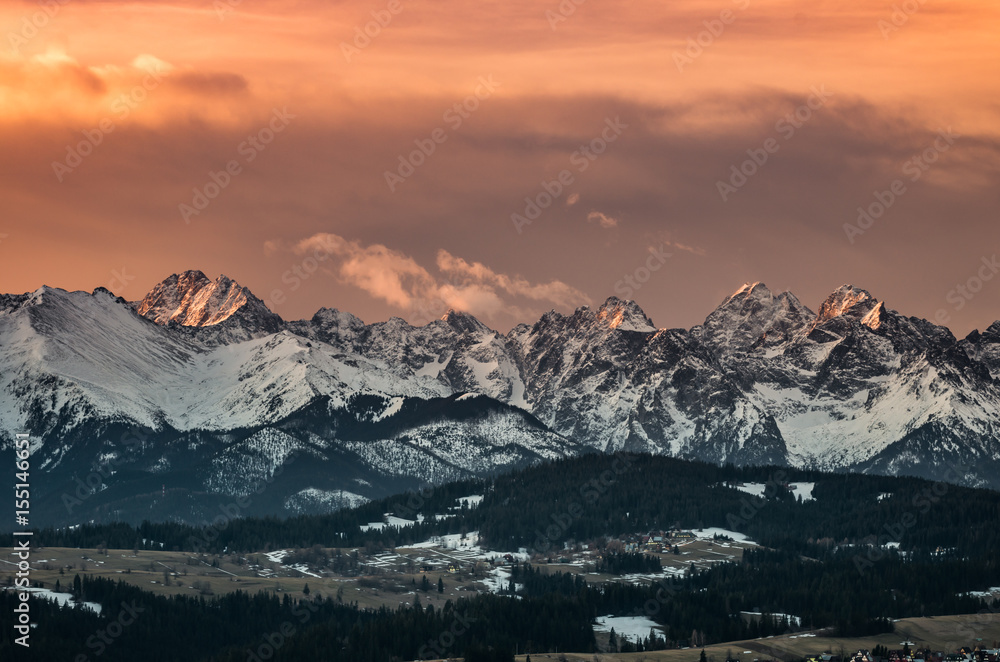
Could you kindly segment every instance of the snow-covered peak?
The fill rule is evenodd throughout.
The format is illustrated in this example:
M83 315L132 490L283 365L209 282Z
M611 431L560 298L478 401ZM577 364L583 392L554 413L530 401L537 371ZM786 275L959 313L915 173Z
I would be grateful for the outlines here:
M623 300L611 296L598 310L596 314L596 319L611 329L626 331L651 332L656 331L656 328L640 307L633 300Z
M814 313L807 308L789 291L775 295L763 282L746 283L730 296L714 311L707 317L703 326L694 328L693 332L711 343L723 353L736 349L745 350L752 347L767 346L786 341L805 330L815 317Z
M175 322L183 326L203 327L217 324L229 318L241 308L249 304L267 308L249 291L222 274L214 281L209 280L201 271L191 270L178 274L173 274L157 285L146 295L137 308L139 314L159 324Z
M828 320L842 316L857 320L861 320L880 304L868 291L847 284L842 286L833 292L822 305L815 322L817 326Z
M336 309L324 307L318 310L311 319L315 323L340 327L364 327L364 322L350 312L342 311Z
M440 319L456 332L461 333L470 333L476 335L484 333L491 333L490 329L472 315L464 312L449 309Z
M744 283L740 288L727 298L723 305L735 299L759 298L760 299L764 298L769 299L774 296L764 283L758 281L751 283Z

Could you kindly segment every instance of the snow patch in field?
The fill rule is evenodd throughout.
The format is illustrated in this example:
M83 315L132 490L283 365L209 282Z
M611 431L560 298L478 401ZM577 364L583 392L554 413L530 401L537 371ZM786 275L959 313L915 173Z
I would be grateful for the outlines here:
M985 591L969 591L966 595L977 598L984 599L991 599L996 596L1000 594L1000 586L996 587L992 587Z
M490 592L498 593L509 585L511 573L506 568L498 567L493 569L492 573L487 577L482 580L483 583Z
M423 515L418 515L416 520L410 520L397 517L389 513L385 513L383 522L369 522L368 524L359 526L361 531L366 531L373 530L380 531L388 526L403 528L416 524L423 521Z
M812 492L815 486L815 482L798 482L794 483L789 483L789 489L795 498L801 497L803 502L814 500ZM745 484L732 486L738 490L762 498L764 497L767 485L764 483L747 483Z
M61 606L81 604L84 608L98 614L102 613L102 607L99 603L89 602L82 602L78 603L73 600L72 594L68 593L58 593L49 589L33 587L16 589L20 592L27 592L39 597L56 602ZM4 589L8 591L14 589Z
M648 637L651 629L655 629L661 634L658 624L648 618L637 616L605 616L596 618L597 622L592 628L597 632L610 632L613 627L617 636L635 642Z
M814 500L813 494L813 490L815 486L815 482L798 482L789 484L793 495L797 498L801 497L803 502Z
M729 537L736 542L753 545L757 545L744 534L717 527L709 527L702 529L698 529L691 531L698 539L713 539L716 535Z
M470 509L477 507L480 504L484 497L484 495L471 495L455 499L459 505L459 509L463 503L467 505Z
M303 574L308 576L317 578L321 578L320 575L314 573L308 570L307 566L303 564L293 565L285 566L286 568L297 571Z
M279 550L270 552L264 554L264 556L274 563L281 564L284 557L290 554L290 550Z

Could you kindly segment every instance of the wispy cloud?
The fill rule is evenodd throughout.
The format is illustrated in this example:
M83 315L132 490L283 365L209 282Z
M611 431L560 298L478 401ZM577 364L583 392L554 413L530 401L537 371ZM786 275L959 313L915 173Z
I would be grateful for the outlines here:
M687 252L699 256L704 256L707 254L705 249L699 247L695 247L688 245L674 242L670 242L670 246L679 250Z
M520 276L501 273L479 262L470 262L443 249L436 254L436 275L407 254L380 244L367 245L330 233L318 233L295 243L294 252L298 254L326 254L336 258L332 273L342 282L360 288L371 296L402 310L427 309L427 302L440 301L447 307L491 319L503 316L520 316L531 311L531 303L549 306L570 307L590 303L587 295L559 280L535 284Z
M616 228L619 224L619 220L615 218L598 211L593 211L588 214L587 218L588 222L599 224L602 228L609 229Z

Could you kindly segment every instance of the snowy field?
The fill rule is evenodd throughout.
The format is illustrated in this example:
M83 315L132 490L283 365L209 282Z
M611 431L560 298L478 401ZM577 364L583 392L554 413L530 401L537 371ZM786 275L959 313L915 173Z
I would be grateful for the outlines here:
M29 588L21 588L15 589L19 592L26 592L30 593L34 596L56 602L61 606L68 605L72 607L76 604L71 593L56 592L49 589L41 588L31 587ZM84 608L96 613L100 614L102 610L100 603L88 602L80 603ZM4 590L16 590L5 587Z
M271 562L288 569L300 572L304 575L312 577L320 578L320 575L313 573L304 564L286 565L282 563L283 559L289 554L291 553L291 550L277 550L279 551L268 552L263 555L271 561Z
M798 482L789 484L789 488L796 499L801 498L803 502L814 500L812 493L815 486L815 482ZM765 483L745 483L747 484L733 486L734 488L743 492L759 497L763 497L767 486Z
M658 625L648 618L636 616L623 616L617 617L605 616L597 618L597 622L594 626L594 631L609 633L613 627L617 637L624 638L634 642L649 636L651 629L656 629L658 634L662 635Z
M757 545L744 534L738 532L732 531L717 527L707 527L709 528L691 530L698 539L712 539L717 535L731 538L736 543L741 543L745 545ZM723 547L728 547L727 542L723 541L718 544Z
M380 530L387 526L404 528L424 521L424 514L417 514L416 519L412 520L397 517L390 513L385 513L381 522L370 522L365 525L360 526L361 531ZM483 495L471 495L456 499L456 505L449 508L452 510L459 510L464 506L470 509L478 507L483 498ZM454 516L454 514L436 514L433 516L436 521Z

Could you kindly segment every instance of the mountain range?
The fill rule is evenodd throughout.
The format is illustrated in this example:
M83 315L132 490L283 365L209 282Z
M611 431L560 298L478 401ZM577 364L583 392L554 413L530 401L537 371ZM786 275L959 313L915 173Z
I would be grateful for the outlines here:
M611 297L596 309L581 307L569 315L552 312L501 335L467 313L452 311L418 328L398 318L368 325L349 313L324 307L308 320L284 321L248 290L223 275L213 281L197 270L164 279L140 301L126 301L105 289L71 292L43 286L32 293L0 295L0 444L9 449L17 432L32 434L33 516L36 524L70 525L92 520L175 520L200 523L237 508L239 514L289 514L326 511L442 481L487 475L549 459L595 452L640 451L719 463L766 464L891 475L909 475L1000 489L1000 321L959 341L947 328L898 313L864 290L844 284L812 311L789 292L774 293L761 283L744 284L692 329L658 329L635 303Z

